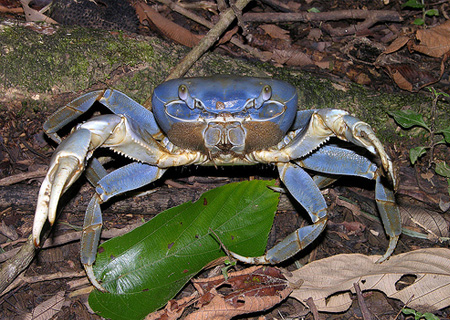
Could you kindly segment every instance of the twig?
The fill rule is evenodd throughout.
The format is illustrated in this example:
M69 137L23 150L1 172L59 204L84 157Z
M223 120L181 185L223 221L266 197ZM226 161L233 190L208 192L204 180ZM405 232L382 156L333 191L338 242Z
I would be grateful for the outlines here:
M361 291L360 287L358 283L354 283L353 286L354 286L357 297L358 303L364 320L372 320L373 318L369 310L368 309Z
M230 8L222 14L220 19L217 23L205 36L199 43L196 47L191 50L189 54L185 57L171 73L166 80L174 79L182 77L197 60L213 45L217 42L222 34L229 26L235 18L234 10ZM239 0L234 4L238 10L242 10L251 0Z
M216 239L219 243L222 249L225 253L230 261L232 261L234 260L232 256L230 255L230 251L228 249L223 243L220 238L212 228L209 228L210 232L214 235Z
M19 7L13 8L9 8L2 5L0 5L0 12L5 13L12 13L19 14L24 12L23 8Z
M36 249L34 245L32 239L31 234L27 241L21 248L19 252L13 257L7 261L3 263L0 269L0 292L3 292L9 285L22 271L26 269L33 259L35 254Z
M85 270L78 272L59 272L48 274L40 275L36 276L26 277L22 275L16 278L4 291L0 293L0 297L8 293L16 288L21 286L26 283L31 284L39 282L48 281L65 278L74 278L85 277L86 275Z
M320 316L317 308L312 297L310 297L305 301L311 311L311 312L313 316L314 320L320 320Z
M322 21L332 21L348 19L355 19L359 20L371 18L380 21L390 21L399 22L403 20L396 11L384 10L338 10L340 11L320 12L309 12L287 13L245 13L243 16L243 20L247 22L264 22L268 23L285 22L299 22Z
M285 13L247 13L243 15L243 20L246 22L264 22L268 23L289 22L299 21L303 22L318 21L331 21L348 19L365 20L361 23L347 28L331 28L331 26L323 26L332 36L341 36L353 34L366 29L378 22L385 21L399 22L403 20L401 17L396 11L382 10L340 10L342 11L322 12L317 13L313 12Z
M166 5L171 9L176 12L190 19L195 22L200 24L210 29L214 28L214 24L200 16L199 16L174 2L170 0L156 0L159 2ZM255 48L245 44L237 38L234 37L229 41L233 44L252 55L256 58L265 61L266 57L258 50Z
M6 177L2 179L0 179L0 186L9 186L13 184L21 182L25 180L41 177L43 177L46 175L48 168L45 166L34 171L30 172L21 173L11 176Z

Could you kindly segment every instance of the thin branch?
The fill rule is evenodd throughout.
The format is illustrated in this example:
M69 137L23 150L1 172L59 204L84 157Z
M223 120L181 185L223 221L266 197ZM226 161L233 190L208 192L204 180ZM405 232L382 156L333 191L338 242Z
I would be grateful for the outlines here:
M334 21L348 19L362 20L369 19L374 19L380 21L389 21L398 22L403 21L401 17L396 11L384 10L339 10L341 11L319 12L309 12L287 13L245 13L242 19L246 22L264 22L268 23L287 22L299 22L322 21Z
M194 63L198 61L200 57L216 43L235 18L234 10L230 8L222 14L220 19L217 23L205 36L196 47L191 50L190 52L171 73L166 80L175 79L184 76L189 69ZM251 0L238 0L235 4L235 6L238 10L242 10Z
M36 170L29 172L20 173L15 175L9 176L2 179L0 179L0 186L9 186L16 183L35 178L45 177L46 174L48 170L48 166L44 166Z
M3 292L16 277L29 266L34 257L36 249L34 245L32 239L31 234L27 242L23 245L18 253L13 257L7 261L3 263L0 269L0 293Z
M366 320L372 320L373 318L366 304L359 285L358 283L354 283L353 285L357 296L358 304L360 308L362 315L363 319Z
M269 23L292 22L329 21L343 20L347 19L358 20L364 20L363 22L344 28L333 28L327 24L322 27L333 36L344 36L354 34L366 30L375 24L384 21L398 22L403 21L401 17L396 11L382 10L340 10L342 11L321 12L317 13L313 12L285 13L247 13L243 15L243 20L246 22L262 22Z

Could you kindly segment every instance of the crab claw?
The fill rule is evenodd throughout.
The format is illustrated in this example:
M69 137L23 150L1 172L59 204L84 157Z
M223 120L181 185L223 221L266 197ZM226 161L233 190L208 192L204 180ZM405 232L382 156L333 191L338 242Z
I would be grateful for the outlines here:
M379 156L384 170L387 174L395 190L397 183L394 168L392 162L386 152L381 142L377 137L370 125L351 115L346 111L334 109L319 109L311 117L309 132L311 136L317 139L321 138L320 143L325 142L330 137L334 135L341 140L347 141L359 146L363 147L373 154ZM303 140L309 140L312 139L308 134ZM315 146L319 146L318 141ZM301 142L305 145L305 141Z
M394 167L392 162L386 152L382 144L371 127L371 126L364 122L350 115L346 115L341 118L345 124L347 128L344 132L346 139L342 139L364 147L372 153L379 156L383 167L393 185L394 189L396 189L397 183Z
M56 150L51 160L48 172L41 186L38 198L33 228L33 241L36 247L40 245L40 235L47 218L52 226L56 218L56 211L59 200L61 196L80 175L84 171L85 161L88 155L89 147L91 137L91 133L89 130L81 129L76 131L60 144Z

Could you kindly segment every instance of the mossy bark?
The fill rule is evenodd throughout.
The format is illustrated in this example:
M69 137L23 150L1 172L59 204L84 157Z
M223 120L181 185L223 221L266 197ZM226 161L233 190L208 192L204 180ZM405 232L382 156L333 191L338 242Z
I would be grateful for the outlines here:
M38 24L30 27L18 22L2 21L0 25L0 107L21 102L21 106L31 106L35 109L54 111L62 102L54 97L68 92L74 95L100 87L111 87L122 91L142 104L151 94L154 87L165 79L172 69L189 50L183 47L154 37L135 36L123 33L70 27L55 27ZM424 95L392 94L375 91L353 84L335 83L297 70L286 68L279 68L266 64L235 59L215 53L209 53L196 63L186 76L199 76L215 74L236 74L279 78L294 84L300 91L299 108L338 108L347 110L371 124L385 142L394 142L399 135L393 133L397 127L387 114L387 110L396 110L406 106L425 115L429 113L431 99ZM449 116L441 106L438 112L438 120L449 124Z

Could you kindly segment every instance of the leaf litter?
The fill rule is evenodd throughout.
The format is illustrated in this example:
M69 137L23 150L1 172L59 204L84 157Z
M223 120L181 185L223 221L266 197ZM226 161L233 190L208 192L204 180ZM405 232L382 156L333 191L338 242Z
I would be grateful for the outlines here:
M311 297L318 310L324 312L344 312L349 308L352 302L351 294L355 294L353 284L358 283L362 291L377 290L384 292L389 298L398 299L411 308L421 311L431 312L450 306L450 250L443 248L435 248L431 249L422 249L394 256L379 265L375 263L380 256L367 256L360 254L341 254L313 262L284 276L292 283L303 282L300 288L295 289L290 296L302 302ZM411 284L402 288L397 287L398 282L406 275L415 276L415 281Z

